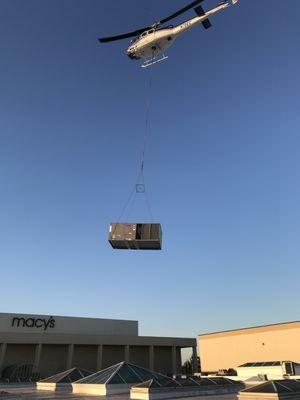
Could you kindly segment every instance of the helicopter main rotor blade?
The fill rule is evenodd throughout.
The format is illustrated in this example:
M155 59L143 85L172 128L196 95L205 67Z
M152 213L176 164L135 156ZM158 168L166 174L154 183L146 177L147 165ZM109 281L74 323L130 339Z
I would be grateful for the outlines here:
M138 36L146 30L151 28L151 26L147 26L147 27L139 29L135 31L127 33L114 36L110 37L100 38L99 40L101 43L105 43L114 41L121 40L133 37Z
M196 0L191 3L178 11L167 17L158 22L157 25L160 25L165 23L171 20L184 13L190 9L195 7L203 1L205 0Z
M195 7L204 0L194 0L193 2L176 12L160 21L140 29L127 33L114 36L110 37L101 38L98 40L102 43L105 43L129 38L138 36L145 31L149 29L158 27L159 26L184 13L190 9Z

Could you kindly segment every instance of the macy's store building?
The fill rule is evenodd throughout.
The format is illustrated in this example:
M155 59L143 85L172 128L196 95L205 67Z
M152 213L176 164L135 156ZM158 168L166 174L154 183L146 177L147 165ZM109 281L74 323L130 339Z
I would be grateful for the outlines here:
M181 349L191 347L196 361L196 339L186 338L150 337L138 335L138 321L68 317L15 314L0 313L0 373L2 377L8 378L17 371L32 371L32 376L47 377L73 367L80 367L94 372L123 361L128 361L143 367L167 374L175 374L181 372Z

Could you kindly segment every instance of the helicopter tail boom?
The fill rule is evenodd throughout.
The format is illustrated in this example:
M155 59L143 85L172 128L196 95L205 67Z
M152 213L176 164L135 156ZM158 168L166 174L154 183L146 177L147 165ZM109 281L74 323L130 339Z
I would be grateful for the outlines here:
M200 16L200 17L205 15L205 12L203 8L201 7L203 6L199 6L193 9L195 10L195 11L198 16ZM202 25L203 25L205 29L209 29L212 25L209 19L208 18L202 21Z

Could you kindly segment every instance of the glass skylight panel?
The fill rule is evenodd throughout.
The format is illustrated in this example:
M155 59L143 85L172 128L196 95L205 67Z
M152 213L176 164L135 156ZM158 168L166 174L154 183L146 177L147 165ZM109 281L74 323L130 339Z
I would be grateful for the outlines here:
M181 385L185 387L194 386L194 387L198 385L192 380L188 379L177 379L176 381Z
M172 384L176 386L176 382L179 387L179 384L175 381L170 378L163 376L157 376L155 377L158 382L163 386L170 384L168 383L174 383Z
M103 384L107 382L114 372L113 370L109 370L111 371L106 371L106 372L99 375L93 377L92 375L91 380L87 380L86 383L96 383Z
M175 381L175 382L171 380L169 382L165 383L163 387L172 388L180 386L184 386L182 385ZM195 387L195 384L194 385Z
M136 383L143 382L143 379L138 376L132 369L125 365L118 371L118 373L123 379L126 383Z
M157 388L161 387L161 385L153 379L146 381L142 383L140 383L134 386L134 387L145 388Z
M201 379L197 377L193 376L189 378L191 380L197 384L198 386L201 381Z
M73 368L55 375L45 379L41 380L41 382L48 383L72 383L84 377L86 377L92 374L92 372L82 369L77 368Z
M70 370L68 370L50 377L42 380L42 382L53 383L57 383L59 382L67 376Z
M291 391L296 392L300 392L300 384L299 382L292 379L288 380L285 380L278 382L277 381L278 385L282 385L287 388Z
M130 382L127 382L123 379L122 378L119 374L120 373L117 373L106 383L110 385L111 384L125 384Z
M227 380L223 378L211 378L212 381L217 385L227 385L233 383L229 380Z
M92 383L90 384L95 383L104 384L109 378L116 370L119 367L113 366L115 367L111 367L99 372L82 379L79 380L78 383L88 383L86 384Z
M201 378L198 383L199 385L208 386L215 385L215 384L211 379L207 378Z
M156 374L155 374L150 371L143 368L136 367L135 365L130 365L130 369L131 369L144 381L146 381L154 378L155 376L156 378Z

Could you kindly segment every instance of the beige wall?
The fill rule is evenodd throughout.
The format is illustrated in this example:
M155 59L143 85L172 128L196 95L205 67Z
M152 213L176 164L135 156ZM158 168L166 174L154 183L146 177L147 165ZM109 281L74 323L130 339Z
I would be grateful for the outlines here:
M272 361L286 361L288 360L300 363L300 322L292 322L294 323L272 325L268 326L245 329L211 334L199 335L198 340L198 345L200 354L202 371L215 371L222 369L235 368L240 365L247 362Z

